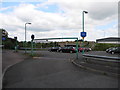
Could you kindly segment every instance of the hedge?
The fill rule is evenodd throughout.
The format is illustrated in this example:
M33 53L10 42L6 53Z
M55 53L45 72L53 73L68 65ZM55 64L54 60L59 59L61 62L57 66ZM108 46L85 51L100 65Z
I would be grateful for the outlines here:
M112 44L100 43L96 43L94 49L92 50L99 51L104 51L109 48L114 47L120 47L120 44Z

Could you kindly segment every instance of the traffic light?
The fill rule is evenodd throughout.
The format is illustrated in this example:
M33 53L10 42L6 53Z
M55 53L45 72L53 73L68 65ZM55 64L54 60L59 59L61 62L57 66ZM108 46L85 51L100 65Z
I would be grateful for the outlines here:
M14 37L15 40L17 40L17 37Z
M35 36L33 34L32 33L31 38L33 41Z

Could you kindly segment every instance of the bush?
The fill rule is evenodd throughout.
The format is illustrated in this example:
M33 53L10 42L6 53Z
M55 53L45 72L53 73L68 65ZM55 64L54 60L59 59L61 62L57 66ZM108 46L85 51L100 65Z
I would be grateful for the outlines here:
M14 43L9 40L8 40L4 42L4 48L7 49L14 49L15 45L15 43Z
M100 43L96 43L96 44L93 50L98 51L104 51L109 48L112 47L120 47L120 45L118 44L112 44Z

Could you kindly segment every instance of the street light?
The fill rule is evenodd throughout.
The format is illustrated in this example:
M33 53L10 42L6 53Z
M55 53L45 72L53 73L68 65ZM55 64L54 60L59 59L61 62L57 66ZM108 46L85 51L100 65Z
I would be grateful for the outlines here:
M83 33L84 31L84 13L87 14L88 12L87 11L83 11L82 15L83 13L82 17L83 16L82 20L83 18Z
M31 54L33 57L33 41L35 37L32 33L31 37L32 41L31 39Z
M25 23L25 54L26 52L26 25L28 24L32 24L30 23Z
M83 11L82 13L82 17L83 25L82 23L83 27L82 25L83 29L83 33L84 31L84 13L87 14L88 12L87 11ZM84 36L83 38L83 48L84 46ZM84 48L82 52L84 55Z
M14 37L15 41L15 51L16 53L18 48L17 41L17 37Z

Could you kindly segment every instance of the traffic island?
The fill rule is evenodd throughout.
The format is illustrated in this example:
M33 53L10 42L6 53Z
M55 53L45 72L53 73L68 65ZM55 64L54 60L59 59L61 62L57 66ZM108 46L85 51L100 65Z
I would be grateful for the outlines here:
M44 55L36 53L33 54L29 53L25 53L23 54L31 58L38 57L43 57Z

